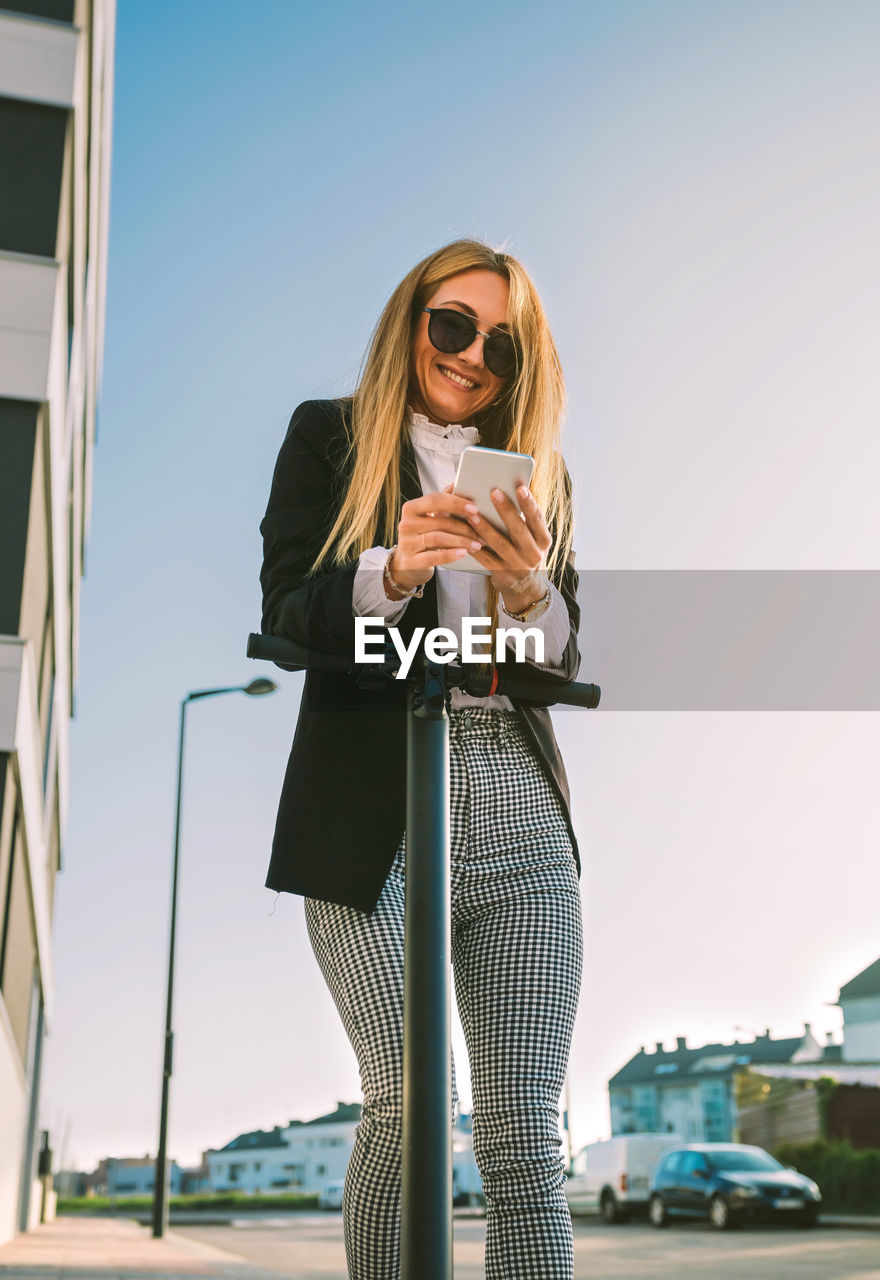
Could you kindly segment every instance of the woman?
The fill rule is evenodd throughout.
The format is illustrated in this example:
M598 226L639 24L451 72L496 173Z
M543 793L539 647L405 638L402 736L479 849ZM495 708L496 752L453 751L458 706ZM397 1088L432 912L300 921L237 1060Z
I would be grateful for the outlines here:
M507 630L540 628L544 635L543 675L549 685L578 673L576 579L570 552L570 493L557 441L564 399L561 370L538 294L518 260L475 241L461 239L426 257L398 285L378 322L357 391L348 400L306 402L296 410L280 453L264 522L263 632L295 639L319 651L353 652L355 616L382 617L408 640L416 626L460 628L461 617L494 615ZM546 707L515 704L501 695L477 700L456 689L451 693L452 945L456 995L472 1069L474 1150L487 1201L486 1275L489 1280L572 1278L572 1236L559 1149L558 1111L579 992L582 952L577 846L571 829L567 784ZM282 795L267 884L303 896L310 941L358 1059L365 1100L345 1183L344 1224L349 1275L355 1280L393 1280L399 1273L405 771L405 689L402 681L380 691L363 691L349 676L309 670ZM508 532L500 534L450 489L459 455L470 442L534 455L533 483L516 494L522 515L502 493L493 496ZM455 561L470 553L489 576L454 571Z

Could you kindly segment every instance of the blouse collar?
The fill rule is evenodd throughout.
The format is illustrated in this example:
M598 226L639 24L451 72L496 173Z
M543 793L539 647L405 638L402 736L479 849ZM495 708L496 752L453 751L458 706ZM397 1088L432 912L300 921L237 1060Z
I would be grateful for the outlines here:
M456 456L460 455L467 446L479 444L480 436L477 428L453 424L442 426L431 422L426 415L410 410L410 437L414 446L418 446L429 451Z

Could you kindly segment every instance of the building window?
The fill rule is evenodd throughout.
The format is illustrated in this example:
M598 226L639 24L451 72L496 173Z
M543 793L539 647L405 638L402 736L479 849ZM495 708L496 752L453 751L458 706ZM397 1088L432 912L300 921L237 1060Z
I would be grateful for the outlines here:
M635 1124L631 1089L625 1088L613 1091L610 1101L611 1105L612 1134L616 1135L634 1132Z
M706 1141L727 1141L730 1136L728 1118L728 1102L726 1084L722 1081L701 1081L701 1095L703 1118L703 1136Z
M48 793L49 779L50 753L54 712L55 690L55 673L53 664L47 696L48 702L46 713L46 721L45 738L43 752L43 790L44 796Z
M6 952L6 946L9 924L13 877L15 869L15 858L17 842L18 810L17 805L13 808L12 829L10 843L10 852L5 884L3 888L2 911L2 923L0 923L0 990L3 986Z
M656 1089L652 1087L634 1087L633 1092L633 1098L635 1109L636 1128L638 1132L656 1132L659 1128L658 1102Z
M32 1017L34 1009L34 986L37 955L36 943L31 922L29 876L22 824L17 821L18 811L16 807L11 841L0 944L0 991L5 1002L9 1023L26 1073L30 1070Z

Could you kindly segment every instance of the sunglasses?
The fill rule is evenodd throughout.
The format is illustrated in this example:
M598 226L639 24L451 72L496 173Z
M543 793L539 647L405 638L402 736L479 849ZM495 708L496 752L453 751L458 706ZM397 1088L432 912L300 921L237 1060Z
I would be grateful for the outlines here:
M500 331L489 334L478 329L475 320L468 315L453 309L424 307L424 311L429 314L428 333L429 340L436 349L447 354L456 354L470 347L478 335L484 337L483 360L489 371L499 378L507 378L516 372L518 362L516 346L510 334Z

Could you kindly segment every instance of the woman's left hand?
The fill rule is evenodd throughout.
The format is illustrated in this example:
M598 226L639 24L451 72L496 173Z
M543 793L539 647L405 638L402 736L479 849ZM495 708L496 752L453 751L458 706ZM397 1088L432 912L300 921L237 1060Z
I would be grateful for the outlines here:
M543 513L528 488L522 484L516 491L521 510L499 489L492 490L491 497L506 527L506 533L500 532L488 521L478 515L470 515L468 519L483 544L483 550L471 553L476 561L491 571L491 580L502 596L506 608L515 612L521 612L545 594L546 582L540 573L552 541ZM515 594L511 589L512 583L520 587Z

